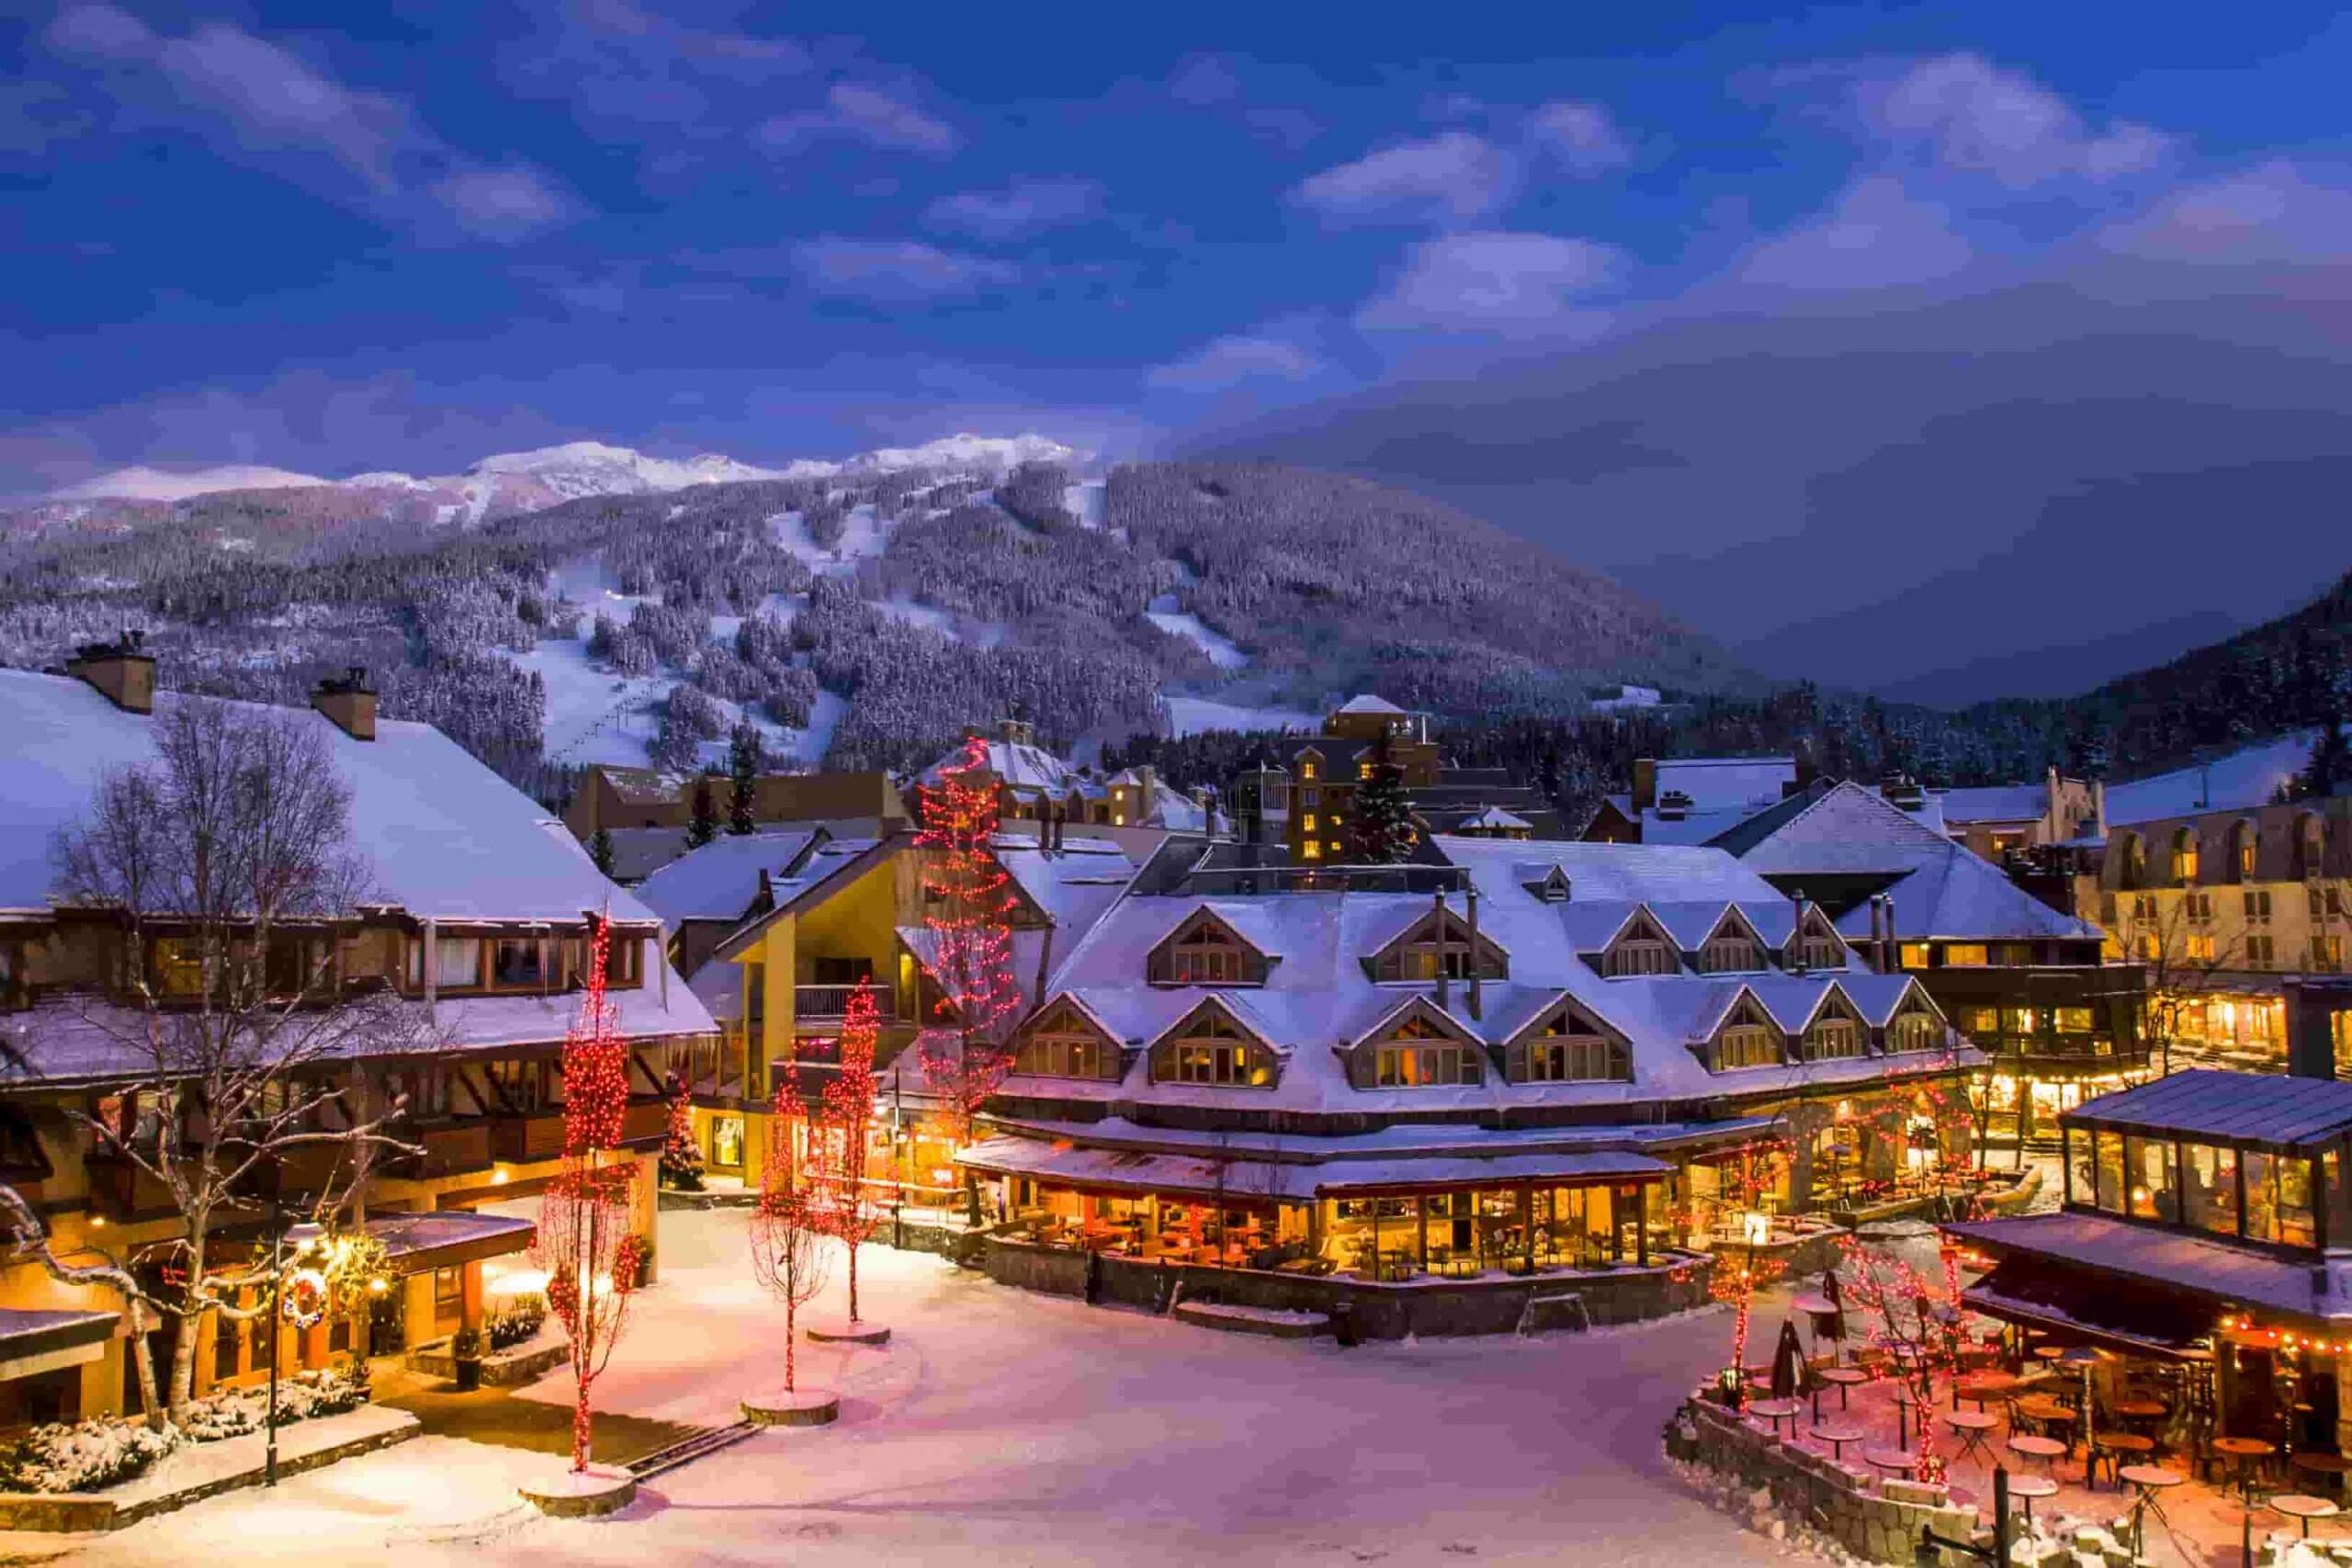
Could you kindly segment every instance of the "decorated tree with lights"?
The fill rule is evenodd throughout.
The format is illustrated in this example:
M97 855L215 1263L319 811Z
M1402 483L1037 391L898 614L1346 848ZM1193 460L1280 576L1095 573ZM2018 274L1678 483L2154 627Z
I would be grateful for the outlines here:
M1842 1239L1844 1295L1874 1346L1886 1352L1893 1372L1924 1410L1932 1406L1932 1388L1937 1376L1956 1377L1961 1370L1965 1342L1962 1328L1964 1314L1959 1299L1957 1250L1948 1246L1942 1249L1939 1277L1931 1277L1895 1255L1849 1235ZM1943 1479L1947 1461L1936 1451L1934 1433L1923 1419L1914 1476L1930 1483Z
M548 1275L548 1305L566 1333L576 1389L572 1427L572 1470L584 1471L589 1463L594 1388L621 1338L647 1258L644 1241L632 1230L635 1161L625 1154L609 1164L606 1156L619 1149L627 1099L628 1052L606 993L611 923L595 921L586 995L566 1038L561 1063L565 1098L563 1161L542 1201L534 1258Z
M691 1087L684 1076L673 1071L666 1080L667 1118L659 1169L662 1184L676 1191L701 1191L704 1187L705 1164L694 1135L691 1113L692 1100Z
M1738 1245L1718 1244L1709 1289L1714 1299L1730 1303L1736 1311L1728 1389L1744 1396L1747 1349L1756 1292L1785 1273L1785 1258L1758 1256L1758 1248L1769 1240L1769 1220L1759 1206L1765 1194L1776 1189L1789 1167L1789 1151L1785 1144L1773 1143L1744 1149L1736 1165L1725 1164L1718 1168L1726 1202L1736 1205L1742 1220Z
M879 1032L878 1011L873 987L862 978L849 998L840 1038L840 1070L824 1085L813 1145L813 1186L822 1222L846 1247L848 1317L853 1325L859 1324L858 1247L871 1235L878 1218L866 1201L867 1157L876 1089L874 1060Z
M797 1310L817 1296L825 1282L827 1255L824 1245L830 1227L824 1207L800 1172L797 1135L805 1112L796 1072L788 1063L773 1095L758 1199L750 1217L749 1235L754 1280L786 1306L784 1391L797 1393Z
M1016 907L1010 876L992 850L1001 814L993 784L983 780L989 758L983 742L972 738L956 761L942 770L938 784L921 790L922 827L916 840L924 892L930 971L942 992L933 1018L917 1041L917 1054L928 1084L943 1103L948 1132L958 1146L970 1143L979 1111L1012 1066L1005 1041L1023 1002L1012 962L1012 921ZM978 1192L967 1176L967 1214L978 1223Z

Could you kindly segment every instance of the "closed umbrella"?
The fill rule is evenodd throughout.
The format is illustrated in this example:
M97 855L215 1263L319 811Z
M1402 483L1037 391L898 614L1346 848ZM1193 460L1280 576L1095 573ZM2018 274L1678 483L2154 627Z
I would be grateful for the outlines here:
M1796 1398L1804 1392L1805 1369L1803 1348L1793 1322L1784 1320L1775 1349L1770 1371L1770 1388L1774 1399Z
M1843 1342L1845 1325L1843 1321L1841 1286L1836 1271L1834 1268L1825 1270L1822 1294L1834 1309L1832 1314L1826 1319L1822 1330L1832 1341Z

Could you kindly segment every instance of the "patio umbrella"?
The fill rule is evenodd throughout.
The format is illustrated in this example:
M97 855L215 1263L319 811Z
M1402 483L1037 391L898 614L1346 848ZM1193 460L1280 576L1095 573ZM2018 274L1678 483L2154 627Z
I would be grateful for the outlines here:
M1805 1368L1803 1348L1792 1321L1784 1320L1776 1347L1770 1369L1770 1389L1774 1399L1795 1398L1804 1392Z
M1822 1294L1834 1310L1822 1325L1821 1332L1833 1341L1842 1342L1845 1327L1843 1320L1841 1287L1835 1268L1825 1269Z

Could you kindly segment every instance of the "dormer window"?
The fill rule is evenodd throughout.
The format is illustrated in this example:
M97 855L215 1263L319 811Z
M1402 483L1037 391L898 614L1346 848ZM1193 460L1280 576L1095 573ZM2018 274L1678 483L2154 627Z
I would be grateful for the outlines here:
M1807 1062L1852 1058L1862 1055L1861 1028L1854 1020L1839 1015L1825 1014L1807 1028L1800 1041L1800 1056Z
M1713 1048L1714 1071L1781 1065L1784 1059L1781 1032L1752 998L1743 998L1716 1034Z
M1479 978L1498 981L1508 977L1507 959L1499 948L1481 934L1474 946L1467 922L1449 910L1432 911L1369 961L1374 979L1379 982L1430 983L1441 977L1450 980L1468 980L1473 975L1474 959Z
M1264 984L1269 960L1213 912L1203 910L1186 921L1177 932L1154 950L1148 963L1148 979L1155 984L1218 986Z
M1899 1014L1886 1028L1886 1048L1889 1053L1918 1052L1938 1049L1944 1043L1945 1029L1941 1021L1927 1011L1915 1010Z
M1758 971L1765 967L1762 945L1744 921L1735 916L1726 915L1702 946L1700 957L1702 971L1707 973L1736 973Z
M1544 1083L1596 1081L1631 1081L1630 1055L1623 1041L1606 1034L1599 1025L1570 1003L1561 1002L1535 1021L1511 1052L1520 1081Z
M1806 969L1844 967L1847 949L1835 929L1816 909L1809 912L1806 920L1793 939L1799 965Z
M1066 1002L1054 1007L1016 1047L1014 1071L1022 1075L1100 1079L1117 1077L1118 1050L1073 1007Z
M1425 1018L1406 1019L1376 1049L1375 1083L1382 1088L1440 1085L1476 1085L1483 1082L1485 1064L1482 1052L1449 1036Z
M1628 924L1602 954L1601 974L1611 977L1665 975L1677 972L1679 967L1673 946L1666 932L1645 914Z
M1275 1077L1272 1054L1215 1008L1203 1008L1174 1032L1155 1054L1154 1078L1159 1081L1226 1087L1272 1087Z

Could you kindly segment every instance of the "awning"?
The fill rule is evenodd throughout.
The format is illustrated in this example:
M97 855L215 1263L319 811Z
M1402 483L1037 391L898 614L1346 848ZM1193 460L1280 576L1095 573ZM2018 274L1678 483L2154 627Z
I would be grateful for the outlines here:
M1213 1196L1222 1193L1231 1202L1295 1195L1285 1189L1288 1171L1269 1162L1217 1159L1076 1146L1023 1138L1000 1137L958 1152L956 1162L970 1169L1026 1177L1056 1185L1109 1193L1177 1192Z
M528 1250L536 1239L536 1224L529 1219L455 1210L393 1214L369 1219L361 1228L368 1235L383 1245L393 1268L402 1273L415 1273ZM290 1247L322 1235L319 1226L304 1225L289 1228L286 1237Z
M1410 1192L1430 1188L1544 1186L1566 1186L1657 1181L1671 1174L1674 1168L1663 1161L1628 1153L1591 1152L1512 1156L1489 1158L1446 1158L1374 1161L1335 1161L1306 1168L1317 1196L1373 1192Z
M1065 1140L999 1137L960 1152L957 1162L972 1169L1023 1176L1054 1184L1108 1192L1176 1192L1223 1196L1233 1203L1260 1200L1306 1201L1311 1198L1528 1184L1566 1186L1660 1180L1674 1168L1646 1156L1615 1152L1558 1152L1488 1157L1408 1156L1308 1162L1259 1160L1081 1146Z
M115 1336L122 1325L118 1313L74 1310L0 1309L0 1381L16 1379L99 1359L105 1342Z
M2197 1344L2212 1334L2219 1308L2185 1298L2149 1291L2118 1291L2112 1281L2030 1259L2010 1258L1961 1295L1965 1305L1995 1317L2132 1354L2177 1359L2195 1355Z

